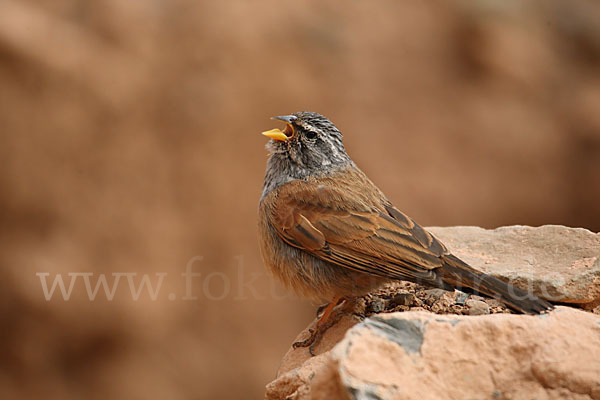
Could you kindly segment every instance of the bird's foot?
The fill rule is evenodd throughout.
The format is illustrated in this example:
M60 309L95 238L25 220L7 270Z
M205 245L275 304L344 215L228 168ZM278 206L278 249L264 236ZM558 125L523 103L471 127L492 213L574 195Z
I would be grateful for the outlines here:
M332 306L334 307L338 306L340 304L345 301L347 302L348 299L344 297L341 297L337 298L333 298L335 299L331 302L322 304L318 306L315 317L318 318L325 309L333 303L335 302L336 303Z
M318 318L321 313L329 304L330 303L326 303L319 306L318 306L315 317Z
M291 345L294 349L302 347L308 347L309 352L311 356L315 356L315 348L318 344L327 330L337 323L343 316L353 315L342 310L338 310L331 313L332 314L327 320L322 322L318 320L316 327L309 329L309 337L304 340L295 342Z
M354 304L349 299L342 297L336 297L329 303L320 307L317 311L317 318L321 313L321 315L316 324L315 328L309 328L309 337L304 340L295 342L291 345L295 349L301 347L308 347L311 357L315 355L314 351L315 347L319 342L326 331L340 320L344 316L353 316L357 314L347 311L351 308L347 306ZM345 303L342 306L336 307L343 302Z

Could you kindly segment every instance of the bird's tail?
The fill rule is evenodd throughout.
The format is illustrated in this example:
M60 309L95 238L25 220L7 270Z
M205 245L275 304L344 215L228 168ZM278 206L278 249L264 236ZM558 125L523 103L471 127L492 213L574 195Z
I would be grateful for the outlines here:
M441 269L441 278L444 283L464 292L495 298L503 302L509 307L517 312L531 314L538 314L553 308L552 304L520 289L511 284L476 270L472 268L467 264L453 255L443 255L444 265Z

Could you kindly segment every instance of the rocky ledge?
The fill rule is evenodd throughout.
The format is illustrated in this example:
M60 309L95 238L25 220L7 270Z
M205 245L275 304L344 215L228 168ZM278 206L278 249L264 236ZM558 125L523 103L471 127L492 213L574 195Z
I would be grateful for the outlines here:
M425 288L402 281L357 300L352 314L345 315L326 333L316 348L316 357L311 357L306 348L292 349L285 355L276 380L267 385L266 399L510 399L600 399L600 235L585 230L553 226L536 228L517 226L488 230L472 227L428 228L457 255L477 268L531 290L538 295L559 303L569 303L582 309L561 306L542 316L515 315L495 300ZM308 328L295 339L299 340L308 335Z
M427 229L442 241L457 256L479 270L500 278L508 280L520 287L530 289L539 296L555 302L576 304L588 310L600 305L600 235L585 229L549 225L540 227L512 226L489 230L476 227L432 227Z

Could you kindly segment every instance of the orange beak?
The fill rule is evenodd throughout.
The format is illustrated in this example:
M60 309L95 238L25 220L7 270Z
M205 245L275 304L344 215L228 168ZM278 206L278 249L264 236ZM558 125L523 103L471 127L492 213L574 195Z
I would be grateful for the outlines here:
M262 132L262 134L274 140L279 141L284 141L288 140L288 137L285 133L279 129L273 129L268 131Z
M286 141L294 137L295 131L292 122L297 118L292 115L288 116L280 116L270 118L283 121L287 124L285 128L282 132L280 129L273 129L268 131L262 132L262 134L274 140L279 141Z

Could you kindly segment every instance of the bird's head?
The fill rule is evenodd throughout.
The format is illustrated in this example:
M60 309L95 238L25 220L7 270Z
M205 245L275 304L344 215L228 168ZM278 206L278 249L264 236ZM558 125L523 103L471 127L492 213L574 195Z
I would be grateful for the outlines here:
M289 162L292 169L304 170L308 175L326 171L348 163L350 159L345 150L342 140L342 135L335 125L324 116L314 112L301 111L290 115L273 117L272 119L282 121L286 124L284 130L274 129L261 133L271 139L267 147L272 157L279 158L281 162Z

